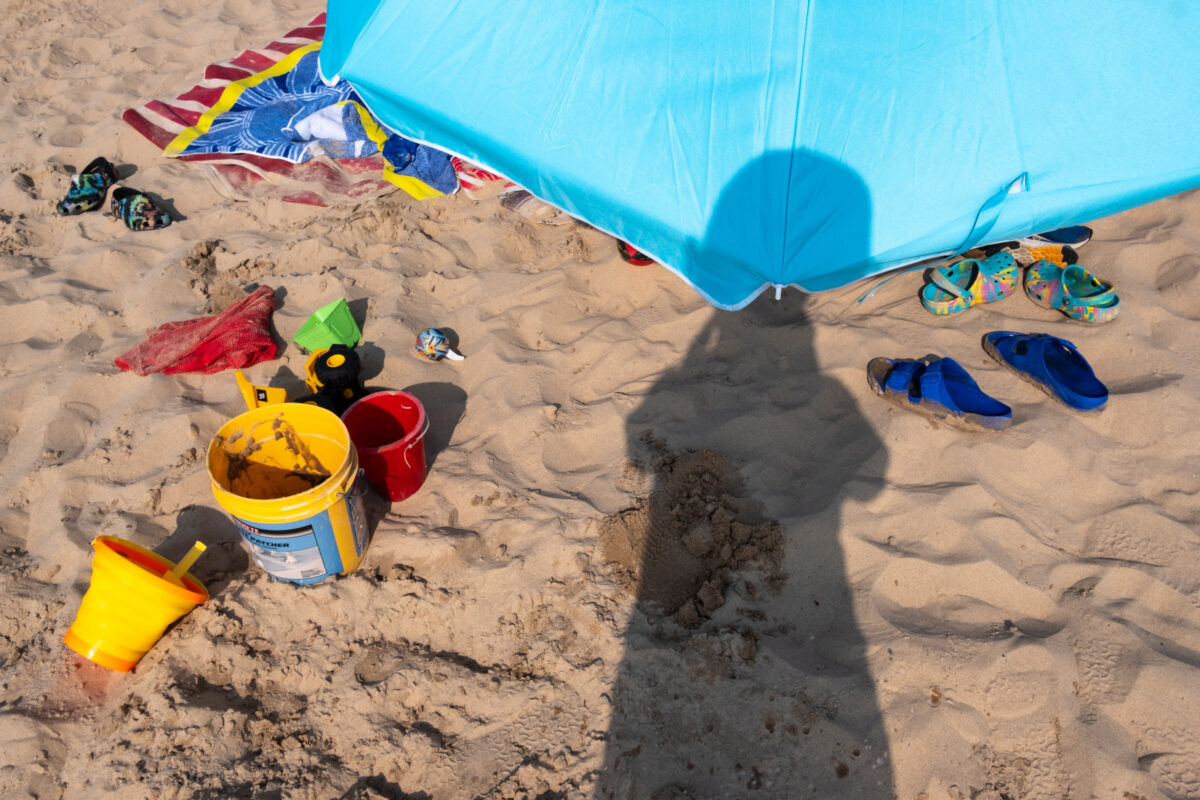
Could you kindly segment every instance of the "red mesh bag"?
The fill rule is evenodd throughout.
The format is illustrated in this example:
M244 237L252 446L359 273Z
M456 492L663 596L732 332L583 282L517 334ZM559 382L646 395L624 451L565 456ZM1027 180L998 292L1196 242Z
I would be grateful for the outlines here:
M234 303L219 315L183 321L166 323L151 331L146 341L115 359L114 364L122 370L133 371L143 376L158 372L169 374L188 372L209 374L228 369L244 368L260 361L275 358L276 345L270 331L270 322L275 308L274 289L262 285L254 292Z

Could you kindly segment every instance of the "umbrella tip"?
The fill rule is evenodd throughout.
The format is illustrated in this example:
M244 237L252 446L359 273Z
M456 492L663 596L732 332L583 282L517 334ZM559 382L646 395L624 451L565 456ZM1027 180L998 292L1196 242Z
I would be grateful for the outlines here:
M780 284L774 284L775 292L775 300L778 301L781 299L781 294L784 287Z

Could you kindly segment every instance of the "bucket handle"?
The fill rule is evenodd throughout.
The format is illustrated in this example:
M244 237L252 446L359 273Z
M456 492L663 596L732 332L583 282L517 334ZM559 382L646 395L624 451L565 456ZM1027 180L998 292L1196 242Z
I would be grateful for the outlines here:
M424 421L424 426L419 435L412 440L404 449L404 461L407 468L412 469L417 465L409 463L409 451L417 444L421 442L430 429L430 423L427 415Z
M367 491L367 485L365 477L365 469L360 467L357 472L355 480L351 484L348 492L340 492L336 494L340 497L344 499L349 497L360 498L366 495Z

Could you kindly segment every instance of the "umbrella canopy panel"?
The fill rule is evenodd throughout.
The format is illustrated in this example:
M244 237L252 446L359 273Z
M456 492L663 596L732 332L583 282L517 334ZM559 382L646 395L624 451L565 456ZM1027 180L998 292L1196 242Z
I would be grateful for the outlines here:
M1200 50L1190 41L1200 26L1200 5L1180 3L1098 4L1076 0L1010 0L972 3L716 0L682 3L653 0L509 0L458 0L450 4L397 0L330 0L320 69L327 80L347 79L381 122L405 136L443 148L503 174L545 200L649 253L721 308L740 308L768 286L794 285L810 292L831 288L925 258L1101 217L1200 185L1200 156L1194 122L1200 112Z

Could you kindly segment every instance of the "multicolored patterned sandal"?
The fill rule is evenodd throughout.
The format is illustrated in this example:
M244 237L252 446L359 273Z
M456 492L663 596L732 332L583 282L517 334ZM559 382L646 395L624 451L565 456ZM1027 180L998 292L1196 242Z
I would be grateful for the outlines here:
M89 163L79 174L72 176L71 185L65 198L56 204L56 212L60 215L75 215L97 209L103 206L108 189L119 179L115 166L104 157L98 157Z
M121 187L114 190L111 201L111 211L114 216L123 221L130 230L141 231L167 227L172 221L168 213L158 207L149 196L137 190L127 187Z
M1030 266L1025 275L1024 286L1026 295L1038 305L1051 310L1058 310L1071 319L1092 324L1100 324L1115 319L1119 312L1120 301L1111 283L1098 278L1076 263L1063 267L1042 259Z
M1016 289L1019 279L1019 269L1013 256L1005 250L994 254L983 260L965 259L952 265L931 270L928 277L930 282L923 287L920 297L923 305L928 311L937 315L956 313L981 303L991 303L1009 296Z

